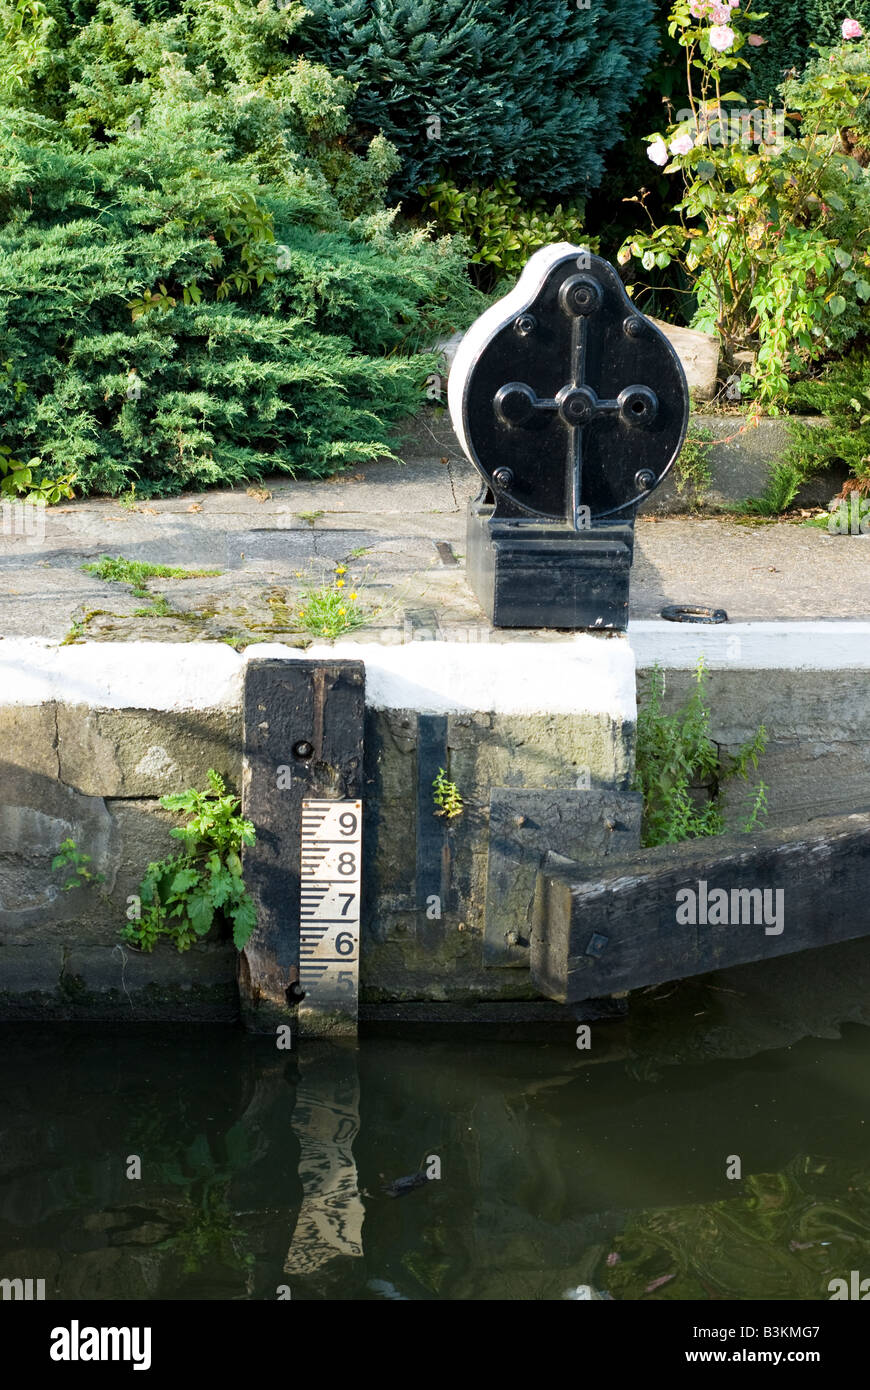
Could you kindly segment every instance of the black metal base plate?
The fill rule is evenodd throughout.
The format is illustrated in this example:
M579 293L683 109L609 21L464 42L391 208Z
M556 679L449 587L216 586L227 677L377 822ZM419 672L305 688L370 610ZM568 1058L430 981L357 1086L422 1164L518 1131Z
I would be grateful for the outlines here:
M633 525L629 523L602 524L577 533L564 524L494 521L492 504L478 500L469 503L466 565L468 582L494 627L625 630L628 620L629 581L633 550Z

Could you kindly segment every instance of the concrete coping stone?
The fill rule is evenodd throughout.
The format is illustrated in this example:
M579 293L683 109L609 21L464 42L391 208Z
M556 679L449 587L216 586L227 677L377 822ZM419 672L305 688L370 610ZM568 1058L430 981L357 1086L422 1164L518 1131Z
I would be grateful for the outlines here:
M92 708L178 710L227 708L240 704L245 665L251 660L362 660L366 667L367 704L372 708L417 710L424 713L485 712L508 714L590 714L627 722L635 719L634 662L626 637L581 633L553 643L520 642L475 646L460 642L413 642L398 646L346 643L313 645L304 651L281 644L253 644L240 654L223 643L164 644L151 642L101 643L65 646L40 639L8 639L0 643L0 706L33 706L53 701Z
M638 620L629 623L628 636L638 669L646 669L657 663L664 669L692 669L702 654L708 669L815 670L870 669L870 622L858 620L751 622L708 625L657 620Z
M667 669L692 669L702 653L709 669L829 670L870 668L870 621L728 623L712 626L649 620L632 622L626 635L577 633L559 641L468 644L448 641L409 642L396 646L344 641L314 644L305 651L280 644L252 644L241 654L222 643L97 643L67 646L36 637L0 641L0 706L38 706L52 702L101 709L148 709L152 710L231 709L240 706L245 666L251 660L362 660L366 669L366 703L374 709L412 709L423 713L584 714L631 722L636 718L635 671L658 664Z

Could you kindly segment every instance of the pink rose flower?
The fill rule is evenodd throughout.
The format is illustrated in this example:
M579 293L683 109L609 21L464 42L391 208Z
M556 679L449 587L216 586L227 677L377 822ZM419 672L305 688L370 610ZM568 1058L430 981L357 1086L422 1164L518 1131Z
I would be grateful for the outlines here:
M747 37L748 44L753 47L759 47L766 44L767 40L759 34L749 34Z
M731 13L731 8L729 3L713 3L712 8L711 17L716 25L723 25L730 19Z
M663 140L659 138L651 143L648 147L647 153L650 160L661 167L667 163L668 159L668 153L667 148Z
M728 25L715 25L710 28L708 36L711 47L716 51L723 52L732 47L735 41L735 33Z
M863 34L862 28L859 22L853 19L847 18L842 22L842 36L846 39L860 38Z
M710 8L710 0L690 0L689 7L690 12L694 18L699 19L706 17Z
M672 155L685 155L689 153L693 147L693 140L689 135L685 133L672 140L669 147Z

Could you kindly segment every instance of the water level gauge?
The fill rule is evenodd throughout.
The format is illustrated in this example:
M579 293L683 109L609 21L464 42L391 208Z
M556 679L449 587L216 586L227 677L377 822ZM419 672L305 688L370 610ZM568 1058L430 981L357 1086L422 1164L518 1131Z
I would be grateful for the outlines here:
M335 801L310 799L302 802L300 934L300 986L305 996L299 1005L299 1033L313 1035L355 1032L357 1027L360 930L361 837L362 807L361 800Z

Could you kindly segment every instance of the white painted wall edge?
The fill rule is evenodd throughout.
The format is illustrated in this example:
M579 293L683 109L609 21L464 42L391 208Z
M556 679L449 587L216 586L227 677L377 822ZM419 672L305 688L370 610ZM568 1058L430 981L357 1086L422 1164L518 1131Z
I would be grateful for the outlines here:
M167 710L232 707L241 701L243 657L224 643L154 643L150 642L61 644L38 638L6 638L0 642L0 706L33 706L52 701L95 708L132 708Z
M373 708L417 710L422 713L488 712L507 715L538 714L606 715L621 723L636 720L635 673L633 655L624 636L601 636L583 633L557 643L522 642L475 644L443 642L411 642L399 646L341 643L340 647L313 646L306 655L321 657L330 655L362 660L366 668L366 703ZM258 648L246 649L254 657Z
M870 622L852 621L721 624L709 626L643 621L630 624L628 637L578 634L561 642L459 643L418 641L390 647L367 643L315 644L306 652L279 644L256 644L239 654L223 643L92 643L63 645L38 638L0 640L0 706L31 706L53 701L102 708L174 710L234 707L240 703L245 662L266 657L296 660L306 657L360 659L366 666L367 703L374 708L410 708L426 713L485 712L508 714L604 714L628 723L636 717L635 668L692 669L701 653L710 669L777 670L870 670Z
M638 670L648 669L657 663L664 669L692 669L702 653L708 669L781 670L815 670L870 669L870 622L852 620L725 623L715 625L681 624L660 620L643 620L629 623L628 638L634 653Z
M414 642L398 646L317 643L305 651L279 644L255 644L240 654L221 643L164 644L151 642L60 644L40 639L6 639L0 642L0 706L33 706L52 701L102 708L173 710L231 707L240 703L245 662L265 658L295 659L360 659L366 666L366 702L372 708L417 710L424 713L577 714L606 715L622 723L636 718L634 659L625 637L578 634L558 643L521 642L472 646L466 643Z

